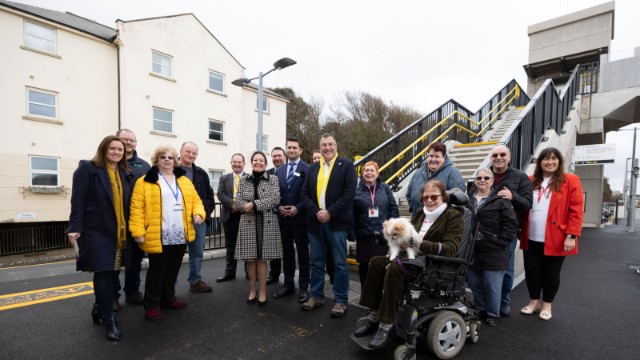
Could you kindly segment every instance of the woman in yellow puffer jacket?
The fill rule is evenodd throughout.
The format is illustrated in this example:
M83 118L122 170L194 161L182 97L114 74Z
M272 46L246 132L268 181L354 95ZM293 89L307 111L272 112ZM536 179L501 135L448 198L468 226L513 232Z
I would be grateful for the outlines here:
M149 254L149 266L146 278L144 299L145 317L150 320L160 319L160 307L185 308L188 304L175 298L175 284L187 243L196 239L193 224L201 224L205 216L204 207L192 183L185 175L185 171L178 166L177 152L173 147L162 146L157 148L151 158L153 166L143 178L137 180L132 196L129 223L130 232L142 250Z

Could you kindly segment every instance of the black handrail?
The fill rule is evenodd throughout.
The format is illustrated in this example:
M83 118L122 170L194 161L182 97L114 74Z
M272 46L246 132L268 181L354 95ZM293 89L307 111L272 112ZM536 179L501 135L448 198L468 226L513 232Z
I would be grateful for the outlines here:
M560 136L565 123L579 90L580 65L576 65L569 79L563 88L559 90L551 79L546 80L504 136L503 139L509 139L504 143L511 150L511 167L524 171L531 160L536 148L543 138L546 130L553 129Z
M481 127L464 118L466 116L477 122L482 119L507 96L514 87L519 86L515 80L512 80L498 92L477 111L473 113L453 99L446 102L431 113L419 119L380 145L358 160L354 165L358 166L369 161L375 161L381 166L385 164L401 151L409 146L427 131L432 128L440 121L456 111L464 116L455 115L445 124L418 145L414 146L412 153L395 162L381 172L380 177L386 179L408 163L412 163L406 170L389 184L393 190L397 188L398 184L413 172L424 161L425 156L415 158L416 154L441 135L447 128L456 123L475 132L479 131ZM441 141L454 140L464 143L478 142L481 138L471 138L467 131L455 131L450 133ZM515 106L522 106L528 103L529 99L525 93L521 91L520 96L514 103Z

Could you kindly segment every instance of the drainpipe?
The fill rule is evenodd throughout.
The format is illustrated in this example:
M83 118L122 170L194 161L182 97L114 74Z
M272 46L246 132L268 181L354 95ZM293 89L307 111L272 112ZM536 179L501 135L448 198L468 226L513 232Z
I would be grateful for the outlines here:
M116 34L115 38L113 42L116 46L117 56L117 107L118 111L117 122L118 120L117 128L118 132L122 127L121 116L121 90L120 59L120 46L122 45L122 41L119 37L119 30L116 30Z

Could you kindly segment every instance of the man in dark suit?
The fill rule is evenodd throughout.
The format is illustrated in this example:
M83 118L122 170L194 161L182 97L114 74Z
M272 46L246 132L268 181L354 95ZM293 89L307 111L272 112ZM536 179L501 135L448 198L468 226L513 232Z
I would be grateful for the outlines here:
M330 248L335 265L335 270L333 291L335 296L335 304L331 312L331 317L343 317L347 308L349 285L349 272L347 262L347 234L353 229L354 223L351 207L356 191L357 176L353 162L345 158L339 157L337 152L338 146L334 136L326 132L320 139L321 162L311 165L302 192L302 197L307 213L307 224L308 234L311 251L311 296L302 306L303 310L309 311L324 305L324 289L326 248Z
M225 235L226 263L225 274L221 277L216 279L217 283L235 279L236 275L237 261L234 257L241 212L236 206L235 199L240 178L246 174L243 171L245 164L245 158L241 153L232 154L231 162L232 172L224 175L220 178L217 196L222 205L221 214L221 220Z
M285 155L285 151L280 147L274 147L271 152L271 156L274 167L265 171L270 175L276 175L276 169L280 168L284 164L286 159ZM279 278L282 268L282 264L281 259L272 259L269 263L270 270L267 279L267 285L269 285L278 282Z
M294 248L294 240L298 258L299 277L298 281L299 289L298 303L303 303L308 300L308 289L310 278L309 245L306 224L306 214L301 197L302 190L309 165L300 159L302 148L299 138L288 138L286 144L287 165L277 168L275 173L279 180L280 196L280 202L277 207L283 251L284 277L284 287L273 295L274 300L294 293L295 289L294 281L296 265L296 256Z

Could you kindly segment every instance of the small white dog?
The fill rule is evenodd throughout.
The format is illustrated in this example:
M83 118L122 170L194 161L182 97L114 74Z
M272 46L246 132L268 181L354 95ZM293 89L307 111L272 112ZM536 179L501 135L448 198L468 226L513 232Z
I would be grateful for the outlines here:
M407 256L410 259L414 259L417 251L422 243L422 239L408 219L404 218L393 218L383 222L383 234L388 243L390 255L389 260L395 260L401 250L406 250Z

